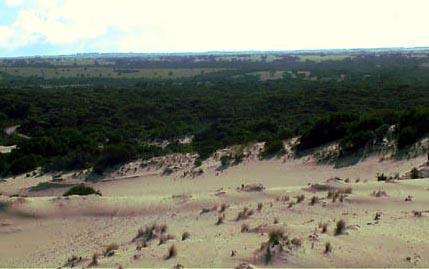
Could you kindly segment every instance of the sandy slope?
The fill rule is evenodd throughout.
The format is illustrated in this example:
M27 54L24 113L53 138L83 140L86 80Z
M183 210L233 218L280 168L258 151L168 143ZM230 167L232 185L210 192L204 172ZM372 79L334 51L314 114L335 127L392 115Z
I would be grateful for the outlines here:
M117 243L120 247L113 257L100 257L98 267L171 267L179 263L187 267L234 267L245 261L257 267L429 267L429 215L414 217L412 210L429 210L429 180L410 180L393 183L375 182L375 176L378 171L393 175L398 172L402 174L425 161L424 157L398 162L388 161L380 162L375 157L350 167L335 169L327 165L315 165L311 159L258 161L250 160L219 173L214 168L206 169L203 175L193 178L180 176L180 172L167 176L161 176L152 171L138 171L132 176L93 184L104 196L72 197L58 197L67 189L54 189L38 192L28 192L26 188L48 180L48 176L36 178L18 178L0 183L0 192L8 195L18 193L29 195L25 198L0 196L0 267L59 267L65 263L73 254L83 259L75 266L87 266L94 252L101 253L108 244ZM260 250L261 243L268 241L268 231L281 226L291 238L296 237L302 239L302 246L287 253L275 256L270 264L265 265ZM132 240L136 235L139 228L153 223L168 224L168 234L174 234L176 238L158 246L158 240L151 241L148 247L138 251ZM350 178L351 183L331 182L334 187L353 187L353 192L341 203L326 199L327 192L311 193L308 188L309 183L325 184L326 179L334 177ZM212 208L223 203L231 206L226 210L224 224L216 225L219 213L214 211L200 215L202 208ZM235 189L243 184L263 183L266 188L263 192L243 192ZM277 201L276 197L289 196L292 202L299 193L307 196L303 202L288 208L289 202ZM344 235L334 236L335 222L344 218L348 227ZM255 214L244 220L236 221L237 214L245 207L255 210ZM174 242L179 254L171 259L164 259L168 249ZM248 224L251 229L260 226L256 232L240 233L242 223ZM321 198L321 202L311 207L309 201L314 194ZM326 241L331 243L334 251L329 254L323 254ZM329 224L327 233L323 235L318 227L320 222ZM381 189L388 194L384 197L376 197L370 194ZM181 241L181 234L187 230L191 235L188 240ZM381 218L377 224L374 220L375 212L381 212ZM309 237L316 230L316 239L313 246ZM261 212L256 211L258 202L264 203ZM410 194L414 200L408 203L403 200ZM274 218L278 218L279 224L274 224ZM233 249L237 254L231 257Z

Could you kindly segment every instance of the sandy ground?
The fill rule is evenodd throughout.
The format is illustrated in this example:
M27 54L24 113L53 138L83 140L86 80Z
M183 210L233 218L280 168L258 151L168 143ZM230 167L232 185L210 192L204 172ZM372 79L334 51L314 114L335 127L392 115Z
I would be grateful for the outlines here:
M391 183L377 182L375 175L382 172L388 175L403 174L425 162L425 157L401 161L381 161L375 156L353 166L337 169L329 165L318 165L309 157L298 159L260 161L252 158L221 172L217 171L215 161L204 166L203 175L182 177L182 169L167 176L161 176L162 169L129 165L127 170L102 182L90 184L102 192L103 196L60 197L68 188L55 188L31 193L28 188L51 179L49 175L32 178L19 177L0 183L0 251L0 267L61 267L74 255L81 258L74 266L83 267L88 266L94 253L102 254L107 245L115 242L119 247L111 257L99 256L97 267L158 267L170 268L178 264L188 267L235 267L244 262L256 267L429 267L429 212L418 218L412 212L429 210L429 180L403 180ZM265 264L261 243L267 242L269 231L280 227L291 238L298 238L303 243L300 247L274 254L270 264ZM146 248L136 250L137 243L131 242L140 228L154 223L168 225L167 233L176 237L160 245L158 239L150 240ZM308 185L317 183L338 189L352 187L352 193L347 195L343 202L327 199L327 191L316 191ZM242 185L263 183L265 190L258 192L249 192L236 190ZM346 222L345 234L334 236L335 223L341 219ZM237 221L237 215L246 206L255 213L247 218ZM224 203L228 205L223 223L217 226L220 206ZM168 248L174 244L178 250L176 256L166 260ZM324 254L326 242L331 242L333 249L331 253ZM306 195L303 202L289 206L301 194ZM326 181L332 177L349 178L351 183L337 180ZM328 231L322 234L319 223L328 223ZM250 226L251 232L241 232L241 227L244 223ZM319 202L310 206L311 196L319 196ZM216 205L218 210L201 214L203 208L212 209ZM189 239L181 241L184 231L191 233ZM373 196L373 191L384 191L386 195ZM67 182L73 182L72 175L65 175ZM377 221L373 219L378 211L381 218ZM257 210L257 204L262 202L262 210ZM290 201L282 201L284 196L289 196ZM28 197L9 197L18 194ZM410 195L413 201L404 201Z

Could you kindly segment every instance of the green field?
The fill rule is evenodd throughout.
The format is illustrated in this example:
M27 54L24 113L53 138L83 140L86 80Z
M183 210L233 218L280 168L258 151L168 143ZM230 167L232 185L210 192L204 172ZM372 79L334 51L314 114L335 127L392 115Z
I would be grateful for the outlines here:
M312 54L308 54L306 55L298 55L299 60L303 62L308 60L314 62L319 62L331 60L332 61L339 61L343 60L347 58L352 58L356 57L348 54L340 54L320 55Z
M0 72L13 76L20 77L34 77L48 79L75 78L115 78L136 79L140 78L151 79L171 79L191 77L226 70L226 68L134 68L130 69L122 68L115 68L108 66L99 66L55 67L0 67Z

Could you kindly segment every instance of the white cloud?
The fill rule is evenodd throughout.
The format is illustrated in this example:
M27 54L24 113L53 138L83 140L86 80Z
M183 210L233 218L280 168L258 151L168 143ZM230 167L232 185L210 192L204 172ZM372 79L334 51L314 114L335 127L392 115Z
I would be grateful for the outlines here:
M217 50L267 50L353 47L412 46L429 46L429 35L427 29L429 18L426 13L429 8L429 0L351 0L347 1L341 0L216 0L119 0L36 0L35 4L21 8L14 22L8 25L0 26L0 48L12 49L39 43L60 47L77 45L81 50L122 51L194 51ZM5 0L8 5L22 4L23 0Z
M24 0L5 0L6 5L11 6L18 6L24 3L26 1Z

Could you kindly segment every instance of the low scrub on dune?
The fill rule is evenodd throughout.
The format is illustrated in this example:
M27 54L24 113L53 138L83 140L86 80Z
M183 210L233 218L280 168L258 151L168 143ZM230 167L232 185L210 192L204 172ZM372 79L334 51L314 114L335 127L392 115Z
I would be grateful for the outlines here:
M101 192L91 187L84 184L80 184L78 185L73 187L63 194L63 196L80 195L88 195L95 194L101 196L102 196Z

